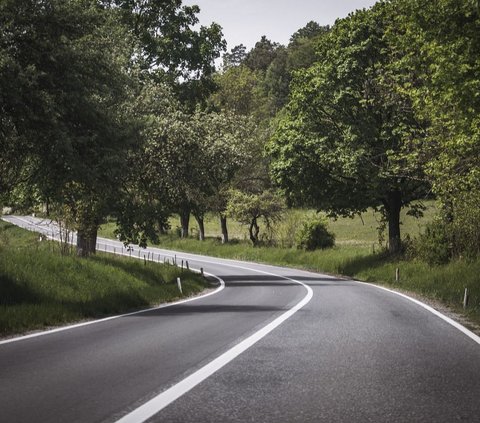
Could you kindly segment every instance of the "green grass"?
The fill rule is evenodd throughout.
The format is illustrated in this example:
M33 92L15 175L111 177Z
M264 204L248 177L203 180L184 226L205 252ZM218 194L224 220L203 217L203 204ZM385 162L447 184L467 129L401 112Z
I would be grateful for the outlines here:
M51 242L39 241L38 235L0 221L0 337L91 318L95 318L138 309L180 298L176 282L176 277L181 276L184 295L188 296L202 291L206 286L206 281L198 275L182 271L172 266L152 263L121 257L102 254L86 259L78 258L74 256L61 256L58 252L58 246Z
M266 247L252 247L244 238L241 226L230 220L229 225L230 234L239 238L227 245L222 245L218 239L213 237L217 235L216 222L209 216L206 233L211 237L202 243L193 238L181 239L173 234L161 237L161 247L171 249L240 260L253 261L306 269L345 276L398 288L417 293L429 298L440 301L463 314L461 306L465 287L470 291L470 302L465 314L472 320L480 324L480 260L472 261L455 261L445 265L432 267L420 261L392 258L383 253L378 244L376 227L378 217L370 210L359 217L342 219L330 222L329 228L336 234L336 247L328 250L309 252L301 251L294 248ZM435 214L434 202L428 202L424 218L418 219L403 215L402 235L416 236ZM307 217L313 215L312 211L293 210L276 230L280 233L291 233L290 225L296 225ZM103 236L113 233L114 225L110 223L100 231ZM400 273L400 284L395 284L395 270L398 266Z

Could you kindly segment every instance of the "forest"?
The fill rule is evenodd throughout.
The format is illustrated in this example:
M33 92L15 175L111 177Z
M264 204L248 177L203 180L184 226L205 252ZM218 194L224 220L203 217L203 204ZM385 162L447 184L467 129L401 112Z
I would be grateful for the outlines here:
M116 235L126 243L158 243L161 235L171 230L170 217L178 215L181 238L190 236L191 217L197 224L199 241L205 240L205 215L215 214L222 243L229 243L228 222L233 219L245 225L254 247L268 243L268 234L289 207L318 210L332 217L355 216L372 208L380 214L390 256L408 253L434 264L479 257L480 249L480 6L479 0L381 0L371 8L354 12L330 27L311 21L293 34L287 46L262 37L249 52L242 44L227 50L220 23L198 26L198 6L183 6L181 0L0 0L0 205L21 212L43 212L78 233L78 255L87 256L95 252L98 229L109 219L116 222ZM405 240L401 232L401 212L421 217L425 200L436 200L438 212L417 240ZM332 245L324 219L314 219L299 229L305 242L298 245L306 250Z

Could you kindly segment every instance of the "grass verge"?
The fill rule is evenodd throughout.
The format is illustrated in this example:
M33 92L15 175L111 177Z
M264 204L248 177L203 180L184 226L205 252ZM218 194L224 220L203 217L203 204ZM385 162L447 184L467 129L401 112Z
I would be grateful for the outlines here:
M92 318L97 318L138 309L165 302L173 301L181 297L176 284L176 277L181 276L184 296L188 296L201 292L207 285L206 281L198 275L181 270L173 266L144 262L122 257L102 254L86 259L81 259L74 256L60 256L52 242L39 241L37 234L19 228L0 220L0 337L6 336Z

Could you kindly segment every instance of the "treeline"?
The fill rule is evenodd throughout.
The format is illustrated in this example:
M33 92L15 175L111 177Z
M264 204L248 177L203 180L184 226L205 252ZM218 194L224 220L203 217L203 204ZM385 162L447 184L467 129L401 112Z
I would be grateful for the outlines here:
M414 215L422 212L416 200L434 196L440 201L442 214L421 239L418 250L444 260L460 255L477 255L480 249L480 137L480 31L479 2L475 0L395 0L379 2L369 10L358 11L326 28L312 21L292 35L287 47L263 38L249 52L242 44L223 54L223 65L216 71L214 62L226 49L219 24L196 29L198 8L183 6L180 0L156 1L96 0L1 0L0 5L0 195L4 203L26 208L45 203L48 213L79 233L78 249L84 255L94 251L98 227L108 215L117 218L120 239L144 245L169 229L168 218L174 213L180 216L182 236L188 236L191 214L196 219L200 239L204 239L203 218L208 211L217 213L223 241L228 242L227 217L233 217L249 226L250 240L256 245L260 238L260 220L269 228L278 219L285 205L307 206L345 217L372 207L382 212L392 254L401 251L400 210L407 206Z

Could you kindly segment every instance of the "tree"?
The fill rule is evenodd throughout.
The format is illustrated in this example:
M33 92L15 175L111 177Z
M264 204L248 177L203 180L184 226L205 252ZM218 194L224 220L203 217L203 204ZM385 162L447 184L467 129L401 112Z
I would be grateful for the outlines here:
M181 0L99 0L103 5L118 12L120 22L129 29L137 45L137 51L132 57L132 61L143 79L153 78L157 82L165 83L173 87L175 94L192 113L199 102L204 103L215 87L211 77L215 69L215 61L225 49L226 45L220 25L213 23L209 26L198 26L199 20L197 15L200 11L199 6L183 6Z
M478 175L479 167L477 158L480 153L480 122L479 118L480 104L478 89L480 82L479 62L480 52L480 14L478 6L474 1L463 0L459 1L444 0L433 5L425 1L400 0L395 5L399 9L395 16L395 25L390 34L391 40L402 54L396 64L402 90L410 96L418 117L428 122L427 137L414 141L421 144L417 147L422 150L422 154L416 157L426 168L436 194L446 201L457 192L467 191L480 188ZM402 32L402 37L396 37L396 32Z
M130 76L126 72L130 55L128 36L116 22L113 14L104 10L94 0L46 1L29 0L13 1L7 0L1 3L1 48L6 57L5 66L1 68L3 82L11 80L13 85L1 93L1 108L5 114L1 124L7 128L1 144L10 146L12 152L22 148L23 152L17 161L23 180L36 187L42 199L56 204L58 210L67 210L78 233L78 251L85 255L94 251L97 230L115 195L116 183L123 169L124 151L128 147L130 136L128 118L122 115L123 106L129 95ZM9 76L13 70L19 77L12 81Z
M223 56L223 69L225 70L231 67L240 66L245 60L247 56L246 49L246 45L241 44L232 48L230 52L225 53Z
M278 111L286 104L288 98L291 75L288 68L288 50L283 47L279 47L275 58L266 70L261 86L268 105L270 116L275 116Z
M244 64L252 70L255 71L255 70L266 71L268 67L276 57L277 50L280 46L279 44L271 41L266 36L262 36L260 40L256 43L254 48L249 51L245 59Z
M201 26L197 31L192 28L199 23L197 15L200 11L199 6L183 6L181 0L168 0L164 1L150 0L99 0L104 6L118 11L119 18L124 25L132 31L136 39L139 51L133 58L138 66L147 73L153 72L170 80L181 77L185 79L211 74L215 70L213 61L219 57L226 44L222 37L221 27L213 22L209 27Z
M204 200L204 209L213 211L220 216L220 224L223 244L229 241L227 225L227 206L229 190L236 185L236 178L241 170L248 166L255 148L255 142L256 124L252 119L246 116L238 116L226 111L221 113L197 113L195 117L196 126L200 129L199 140L199 152L202 159L198 158L195 165L203 165L203 170L199 172L204 180L200 185L202 194L197 197ZM200 238L204 238L202 221L197 218L200 230Z
M312 39L316 37L320 34L328 32L330 26L320 26L317 22L313 21L309 21L306 25L298 30L290 37L290 41L289 46L297 45L301 43L306 39Z
M374 207L382 211L388 223L390 253L400 252L400 210L422 195L425 188L421 170L406 160L408 145L403 140L415 136L421 136L423 127L416 121L409 98L398 93L388 66L393 60L393 53L384 36L388 23L385 5L380 3L367 11L360 11L337 23L327 35L320 38L318 46L318 61L311 67L295 75L289 104L270 143L269 151L273 159L272 172L274 179L286 192L290 203L326 210L332 214L349 215Z
M227 209L228 215L234 218L243 224L248 226L250 240L255 247L260 241L259 235L260 231L259 220L263 218L268 231L272 231L272 224L280 220L282 214L285 208L282 197L278 193L271 190L264 191L259 194L250 194L236 190L230 192L230 197Z
M417 119L427 122L427 129L424 137L409 139L414 153L409 156L412 165L424 167L427 178L432 185L433 191L441 203L443 222L447 231L453 234L450 243L453 255L470 255L480 253L478 202L480 194L480 165L478 159L480 155L480 99L478 95L480 84L480 10L478 1L460 0L441 0L433 4L427 1L397 0L391 4L393 20L387 37L398 53L394 69L401 91L411 99Z
M329 26L320 26L317 22L311 21L304 27L299 29L291 36L289 45L288 46L288 52L287 67L290 74L297 70L310 67L317 60L316 46L321 38L329 32L330 28Z
M158 232L164 227L168 216L175 212L180 214L182 236L188 236L189 219L191 212L197 221L199 229L199 239L205 239L203 218L206 211L213 211L221 215L223 240L228 243L225 215L226 201L225 193L229 189L238 170L249 160L251 152L252 135L255 131L255 125L249 118L228 113L203 112L199 109L192 115L185 113L169 88L163 85L152 83L145 86L132 110L144 122L141 136L146 141L131 159L138 171L130 175L128 184L131 195L129 202L135 205L131 208L121 207L125 210L119 219L121 239L130 242L142 242L142 246L149 240L156 241Z
M244 65L234 67L230 67L223 72L215 75L215 81L218 87L216 92L211 95L210 100L213 109L217 111L227 111L239 115L253 115L259 107L259 75Z

